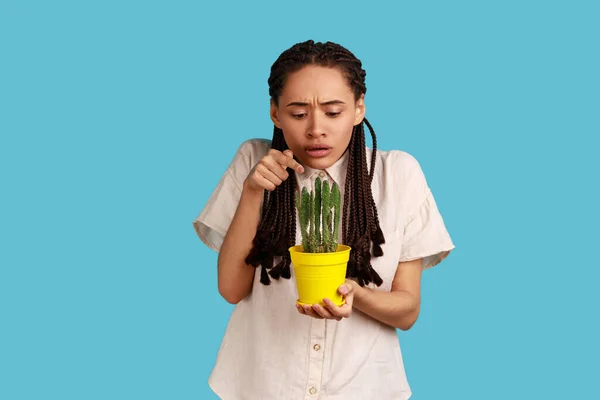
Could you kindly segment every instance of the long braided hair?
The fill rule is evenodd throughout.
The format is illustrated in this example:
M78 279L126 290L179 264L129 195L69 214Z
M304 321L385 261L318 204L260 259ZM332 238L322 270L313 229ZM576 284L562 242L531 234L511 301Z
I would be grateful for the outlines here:
M379 286L383 283L381 278L371 265L371 258L383 255L381 246L385 241L379 222L377 210L372 196L371 185L374 173L377 145L375 133L370 123L364 118L362 123L354 126L348 149L349 154L344 192L344 200L342 218L342 233L343 243L351 247L346 277L355 279L362 286L371 282ZM246 259L246 263L255 267L261 266L260 282L266 285L270 284L270 277L275 279L291 277L290 268L291 261L288 249L296 244L296 215L295 204L296 180L294 171L288 168L289 178L271 192L265 190L261 218L251 250ZM282 53L272 66L269 80L269 94L277 106L288 75L307 65L316 65L339 69L345 77L357 101L361 94L366 94L365 75L361 61L348 50L337 44L331 42L321 43L310 40L295 45ZM281 129L274 127L271 148L284 152L288 147ZM364 124L370 129L373 145L373 150L368 171L366 156ZM281 261L273 268L273 261L276 256L282 257Z

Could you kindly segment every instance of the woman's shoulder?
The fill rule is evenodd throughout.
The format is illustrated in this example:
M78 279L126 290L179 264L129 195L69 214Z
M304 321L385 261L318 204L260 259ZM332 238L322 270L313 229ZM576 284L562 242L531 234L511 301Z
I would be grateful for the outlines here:
M238 146L231 164L231 168L236 168L245 170L247 172L265 155L266 155L271 147L271 140L262 138L253 138L242 141Z
M248 139L238 144L225 174L231 175L238 184L238 185L245 180L249 172L256 164L269 150L271 146L271 141L267 139L258 138Z
M243 156L251 158L261 158L268 152L271 147L272 142L270 139L260 138L252 138L244 141L239 144L238 153Z
M375 184L384 192L383 196L394 204L406 214L412 214L416 208L420 205L429 193L428 183L420 163L414 155L404 150L396 150L378 151L377 163L375 169L377 177Z
M377 158L376 162L380 163L381 168L379 172L386 174L391 174L399 178L406 177L416 174L422 174L422 171L420 163L414 155L404 150L397 149L387 150L381 150L377 149Z

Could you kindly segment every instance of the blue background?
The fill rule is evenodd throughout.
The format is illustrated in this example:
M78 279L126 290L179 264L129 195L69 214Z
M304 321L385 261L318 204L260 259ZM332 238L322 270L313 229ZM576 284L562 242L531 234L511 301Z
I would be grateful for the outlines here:
M270 65L285 48L306 39L339 41L362 59L367 73L367 115L377 133L380 148L406 150L420 161L457 249L446 261L423 275L423 304L419 322L400 336L413 399L597 399L599 296L597 138L600 133L599 26L600 8L595 1L534 1L310 2L233 2L153 1L5 1L0 2L0 267L0 399L214 399L206 383L232 308L217 294L215 253L202 245L191 226L242 140L252 137L271 137L267 81Z

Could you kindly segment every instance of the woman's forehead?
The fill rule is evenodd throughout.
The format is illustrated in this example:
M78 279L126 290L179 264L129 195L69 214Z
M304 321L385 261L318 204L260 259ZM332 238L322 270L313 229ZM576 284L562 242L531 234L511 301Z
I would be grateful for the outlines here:
M312 99L316 97L323 101L338 99L342 100L353 95L347 81L339 69L311 65L304 67L300 70L288 75L287 79L282 92L281 97L298 101Z

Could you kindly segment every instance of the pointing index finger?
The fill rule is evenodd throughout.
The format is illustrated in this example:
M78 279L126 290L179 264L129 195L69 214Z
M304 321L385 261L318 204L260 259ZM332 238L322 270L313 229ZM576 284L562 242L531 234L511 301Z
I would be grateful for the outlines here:
M292 151L288 149L283 152L283 156L281 161L280 162L283 166L287 168L287 167L291 168L299 173L305 172L303 166L296 161L294 160Z

